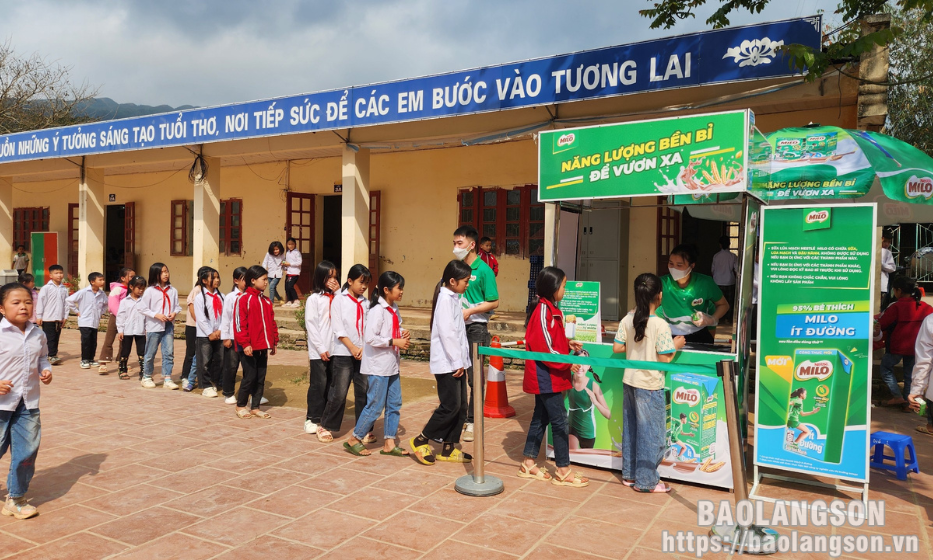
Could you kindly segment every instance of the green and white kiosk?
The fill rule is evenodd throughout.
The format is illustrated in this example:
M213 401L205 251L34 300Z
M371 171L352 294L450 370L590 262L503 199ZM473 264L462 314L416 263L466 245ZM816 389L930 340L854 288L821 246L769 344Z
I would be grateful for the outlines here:
M906 221L933 221L933 160L904 143L882 135L824 127L789 129L765 136L756 128L753 112L747 110L541 132L539 136L539 199L547 203L578 204L587 200L666 196L669 205L696 218L740 223L735 330L729 347L685 347L671 364L658 364L667 374L669 449L660 467L662 477L731 489L734 484L722 381L715 364L725 361L735 364L739 433L746 429L751 342L753 275L756 250L760 256L761 270L757 357L754 492L763 475L797 481L792 477L761 473L759 467L832 478L833 482L819 485L859 492L867 499L872 317L876 276L877 226ZM592 426L592 445L570 451L573 462L621 470L623 355L614 354L610 341L584 344L593 363L587 375L599 384L607 406L571 406L571 426ZM551 262L557 262L560 217L556 204L550 204L547 212L549 236L545 243ZM859 482L859 487L846 486L839 481Z

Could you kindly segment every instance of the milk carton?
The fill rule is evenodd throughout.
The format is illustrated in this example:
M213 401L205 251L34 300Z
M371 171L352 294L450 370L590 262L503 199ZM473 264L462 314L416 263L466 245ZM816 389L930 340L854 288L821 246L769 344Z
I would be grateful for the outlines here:
M852 376L853 362L836 349L798 349L794 357L794 368L788 405L787 424L783 449L814 459L831 463L840 463L843 446Z
M719 404L716 389L719 378L693 374L673 374L671 378L671 384L668 432L672 447L677 447L676 453L680 460L695 459L698 463L710 457L715 457L715 444L717 433L717 423Z

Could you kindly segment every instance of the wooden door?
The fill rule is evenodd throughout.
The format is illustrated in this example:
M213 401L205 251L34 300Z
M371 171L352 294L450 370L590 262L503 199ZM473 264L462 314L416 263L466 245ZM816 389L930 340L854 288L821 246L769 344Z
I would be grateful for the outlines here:
M76 276L78 273L78 239L79 223L80 219L79 214L79 203L70 203L68 206L69 225L68 230L68 266L67 268L69 276Z
M314 257L314 243L315 215L314 194L288 192L286 201L287 215L286 233L288 237L296 238L298 250L302 253L302 262L301 272L296 287L300 293L307 294L311 292L311 278L315 266Z
M131 269L136 270L135 259L135 202L129 202L124 205L125 210L124 221L124 266Z
M381 191L371 191L370 196L369 245L369 261L368 265L373 278L378 278L379 272L379 263L381 228Z
M676 212L668 207L659 206L666 200L662 197L658 197L659 205L657 212L657 275L662 276L669 273L668 266L668 262L671 251L680 243L680 213Z

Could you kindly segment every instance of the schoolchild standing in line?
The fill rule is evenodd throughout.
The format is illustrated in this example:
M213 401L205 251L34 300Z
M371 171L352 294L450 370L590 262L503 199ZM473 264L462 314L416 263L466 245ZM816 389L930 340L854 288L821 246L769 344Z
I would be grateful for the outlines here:
M185 354L181 370L180 380L182 390L186 392L193 391L197 384L197 320L194 308L194 301L201 289L199 280L202 274L211 268L203 265L197 270L194 286L189 292L186 298L185 347Z
M198 383L202 388L202 397L217 398L217 390L222 388L223 344L221 338L221 327L223 312L223 298L218 289L220 282L220 275L214 268L209 268L199 276L199 290L193 305L197 326L197 375Z
M149 287L145 292L140 303L140 310L146 317L146 347L145 370L141 385L145 388L156 388L153 378L155 353L161 349L163 385L164 389L177 390L179 386L172 381L171 376L174 360L174 319L181 308L178 303L178 291L170 284L170 273L168 267L162 263L154 263L150 268L148 281Z
M48 360L48 352L44 333L29 320L33 312L32 296L28 289L20 283L11 283L0 288L0 309L4 318L0 321L0 459L9 448L11 455L9 473L6 485L8 494L1 514L19 519L27 519L38 514L37 508L27 503L25 496L34 473L41 436L41 428L39 404L40 392L40 382L47 385L52 381L51 365Z
M222 391L225 398L225 404L236 404L235 385L237 371L240 365L239 350L234 339L234 313L236 304L240 296L245 292L246 286L245 277L248 270L244 267L237 267L233 272L234 289L224 297L223 314L221 324L221 338L223 346L223 380Z
M68 316L68 287L63 284L64 272L62 265L55 264L49 267L50 280L39 292L38 300L35 305L36 313L36 324L41 327L47 338L49 354L49 362L53 365L60 363L58 355L58 347L61 330Z
M334 334L331 324L331 304L340 286L337 277L337 271L333 263L323 260L317 266L312 277L312 292L307 299L305 306L305 326L307 333L309 360L309 386L307 394L307 412L304 427L305 433L314 434L321 440L321 419L326 405L332 377L332 356L334 349Z
M268 419L272 416L260 409L269 355L274 355L279 338L272 302L262 294L268 285L268 275L264 268L254 265L248 269L245 279L248 288L236 303L235 316L235 342L243 349L240 358L243 369L243 377L237 397L237 416L246 419L252 417Z
M437 460L449 462L469 463L473 458L455 447L460 441L461 429L466 417L468 396L465 372L470 363L470 351L460 298L467 288L473 270L469 265L459 260L453 260L446 266L441 279L435 290L432 309L430 344L430 371L435 377L437 391L440 403L419 435L410 440L411 449L418 461L426 465L433 465ZM430 440L443 442L441 455L435 456L430 446Z
M139 366L139 378L142 379L145 362L145 347L146 343L145 330L145 317L139 309L139 304L147 286L146 280L140 276L134 276L128 283L129 294L121 301L115 321L117 331L120 342L120 356L118 369L120 379L129 379L128 368L128 361L134 341L135 343Z
M119 311L120 302L127 296L128 291L127 284L136 274L133 269L124 267L119 271L119 282L111 282L108 300L108 324L103 345L99 355L98 360L101 364L100 369L100 373L106 373L106 363L113 361L114 352L113 348L117 333L116 324L116 316Z
M361 264L354 264L347 274L347 280L339 294L335 296L331 309L331 325L335 336L332 370L332 380L321 422L323 429L318 436L323 443L333 441L332 432L340 430L345 410L347 396L351 381L354 387L354 411L357 422L367 401L367 378L360 373L363 346L365 293L371 280L371 274L368 268ZM363 443L374 443L377 439L371 434L367 434Z
M88 275L89 286L72 294L67 300L70 309L78 313L78 325L81 337L81 359L80 368L87 369L101 365L94 358L97 348L98 329L102 315L107 312L108 306L107 297L102 288L105 282L103 274L97 272L93 272ZM106 374L106 369L102 369L101 374Z
M401 457L409 455L408 451L396 445L402 399L400 376L400 351L408 349L410 342L410 332L401 328L402 321L397 304L403 298L404 278L396 272L387 271L380 276L368 307L360 372L368 378L367 402L348 442L344 442L344 448L354 455L367 456L371 454L363 445L363 439L370 434L376 421L384 410L384 444L380 454Z

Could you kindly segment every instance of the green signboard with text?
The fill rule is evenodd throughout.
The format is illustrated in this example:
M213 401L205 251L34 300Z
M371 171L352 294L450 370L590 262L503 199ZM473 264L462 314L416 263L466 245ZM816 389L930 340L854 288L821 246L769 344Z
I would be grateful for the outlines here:
M568 339L573 339L583 342L601 342L600 286L600 282L590 281L567 281L564 296L560 303L560 308L565 317L565 326Z
M747 187L748 154L747 145L753 117L749 110L738 111L541 132L539 136L539 201L549 201L636 196L686 195L703 196L746 191Z
M876 204L821 205L815 206L791 206L762 209L761 278L759 293L758 368L755 436L756 464L790 471L867 482L872 354L872 317Z

